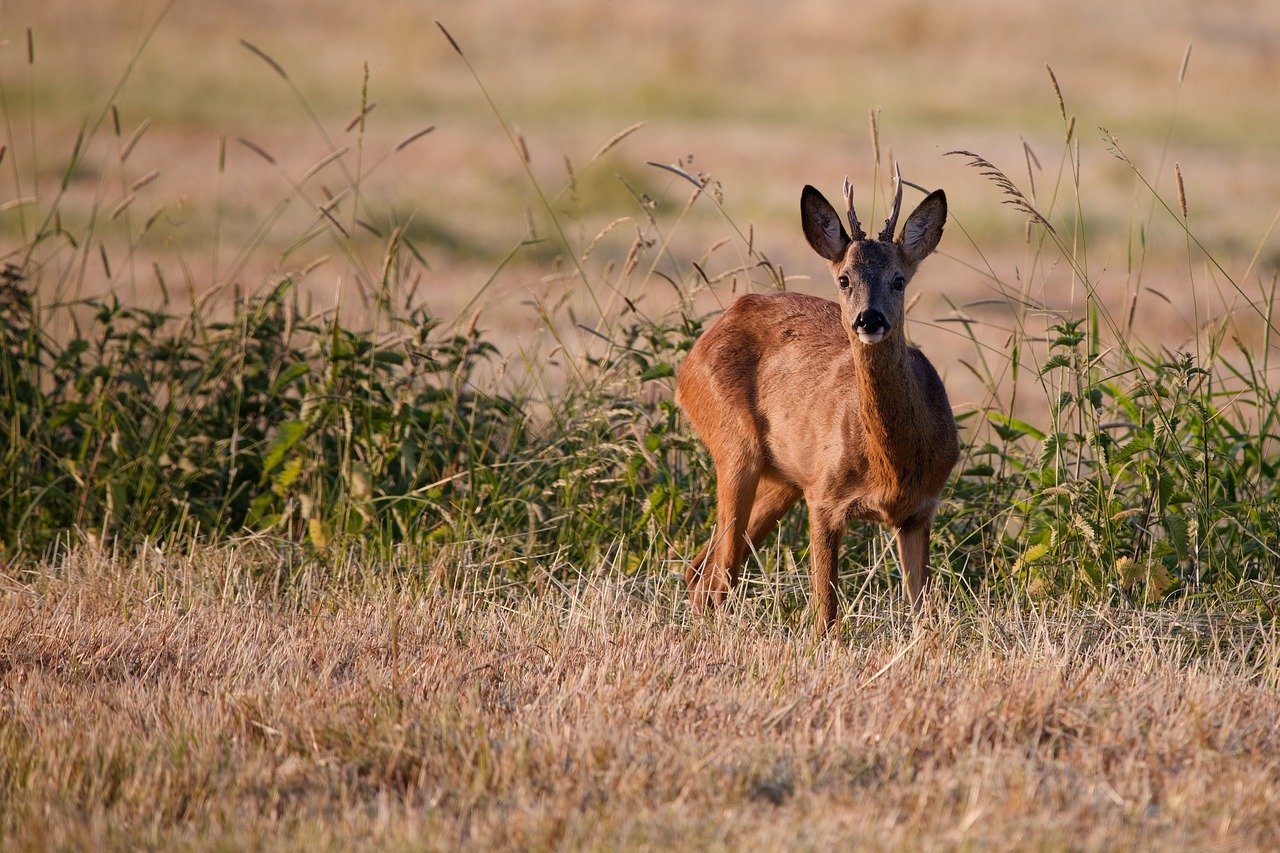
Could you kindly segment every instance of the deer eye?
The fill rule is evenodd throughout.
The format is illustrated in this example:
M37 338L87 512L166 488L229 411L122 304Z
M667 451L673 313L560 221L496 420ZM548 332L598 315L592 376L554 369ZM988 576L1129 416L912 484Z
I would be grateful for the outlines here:
M840 275L837 280L839 286L842 290L850 288L850 278L846 275Z
M903 275L899 274L894 279L892 285L894 289L900 291L904 289L906 285L906 281Z

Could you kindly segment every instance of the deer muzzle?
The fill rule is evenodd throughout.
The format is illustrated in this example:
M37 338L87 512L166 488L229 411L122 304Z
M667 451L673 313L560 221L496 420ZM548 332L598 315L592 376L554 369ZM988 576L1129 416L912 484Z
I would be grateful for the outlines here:
M888 321L880 311L875 309L868 309L858 314L853 323L852 327L859 340L865 344L873 344L882 340L890 329Z

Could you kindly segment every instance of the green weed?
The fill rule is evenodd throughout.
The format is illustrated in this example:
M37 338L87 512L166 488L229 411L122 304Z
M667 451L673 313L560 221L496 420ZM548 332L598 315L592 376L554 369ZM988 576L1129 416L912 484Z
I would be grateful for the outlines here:
M128 205L128 196L100 206L88 221L64 228L59 207L90 152L129 143L100 139L110 108L71 145L59 189L22 205L24 245L7 255L0 292L0 546L9 559L40 554L72 533L121 547L256 535L299 543L324 554L350 545L419 554L425 563L463 548L495 576L540 583L548 565L664 577L709 534L712 483L708 461L670 401L678 363L711 317L696 305L699 293L787 286L787 277L733 219L717 183L685 163L661 175L688 195L633 186L626 228L584 226L604 205L596 157L554 193L525 168L540 209L528 213L529 237L505 253L472 301L474 305L513 256L535 253L564 290L535 301L542 336L523 350L503 352L472 322L433 316L416 297L416 281L449 226L434 219L381 221L364 195L367 79L360 103L356 152L337 146L262 219L236 257L253 252L290 204L315 208L299 242L330 241L366 311L366 321L304 307L297 290L306 270L271 277L256 295L187 305L150 310L125 304L115 295L83 297L89 261L99 262L112 282L110 257L133 256L141 237L108 228ZM1079 149L1064 109L1067 134L1056 184L1036 195L975 154L970 158L1027 220L1028 277L1009 287L993 272L1015 324L1002 351L973 336L975 371L989 387L988 405L960 415L966 450L937 520L933 562L955 595L974 589L1091 601L1249 600L1270 611L1277 559L1276 392L1248 347L1229 347L1227 323L1216 324L1187 353L1134 341L1098 297L1086 249L1091 217L1069 190L1078 179ZM681 220L694 206L710 206L724 221L733 263L719 272L673 248ZM795 517L757 562L798 603L803 585L790 544L805 541ZM851 561L873 568L861 586L893 584L896 568L878 532L861 530ZM1054 308L1031 290L1065 267L1086 296L1083 316ZM1112 139L1117 157L1149 191L1151 213L1136 226L1145 233L1160 212L1186 233L1188 256L1216 263ZM329 164L340 164L347 185L315 202L307 181ZM650 317L628 295L670 286L671 309ZM1271 343L1273 294L1248 302L1265 327L1264 355ZM1043 394L1040 406L1015 399L1020 374ZM493 110L527 167L526 142Z

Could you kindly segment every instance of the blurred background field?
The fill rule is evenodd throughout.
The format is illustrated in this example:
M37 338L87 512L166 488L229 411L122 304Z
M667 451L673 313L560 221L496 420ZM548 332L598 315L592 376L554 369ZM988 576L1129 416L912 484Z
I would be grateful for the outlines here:
M353 247L335 246L334 231L314 228L323 195L358 173L363 217L385 233L398 222L428 263L419 293L434 315L447 317L465 307L509 251L527 237L551 237L552 228L516 152L473 78L432 21L444 22L466 52L507 123L519 129L532 171L550 196L574 181L552 204L581 245L623 216L597 249L625 259L647 197L679 258L697 258L733 232L711 203L681 213L689 186L643 163L688 161L719 184L727 214L790 278L790 288L825 294L826 271L800 238L796 210L800 186L808 181L834 196L847 172L859 189L864 219L883 214L887 167L876 170L867 116L878 109L882 159L898 158L908 179L949 190L953 225L921 283L911 334L944 363L972 348L959 324L919 327L1039 277L1047 301L1063 307L1083 297L1068 268L1029 270L1025 219L951 149L975 150L1007 172L1072 240L1077 212L1084 209L1088 266L1100 299L1122 318L1137 303L1138 331L1175 349L1187 348L1196 324L1238 308L1280 265L1280 244L1270 230L1280 201L1280 8L1261 2L1082 3L1050 7L1002 0L946 5L922 2L646 3L384 2L374 7L323 0L160 4L103 0L91 4L6 2L0 56L9 155L0 173L0 238L6 258L19 254L59 186L80 126L102 120L60 205L63 227L74 233L97 210L108 261L88 264L65 246L45 249L61 296L114 293L137 305L159 301L156 267L177 301L210 293L251 292L326 255L339 259L309 272L305 287L318 304L357 303L351 252L376 269L376 239L354 224ZM553 240L519 250L480 300L481 323L500 343L521 340L540 322L528 305L529 296L554 296L557 244ZM1182 166L1191 228L1245 294L1186 246L1185 236L1109 150L1099 126L1108 128L1159 192L1174 204L1174 163ZM1064 161L1064 127L1045 63L1057 73L1080 150L1079 203ZM671 289L650 277L627 295L654 314L671 304ZM103 112L118 81L154 25L118 98L119 137ZM739 265L741 255L723 247L700 265L710 277ZM1006 306L966 308L965 315L1007 328ZM348 124L359 111L366 62L370 103L363 133ZM591 157L614 133L645 123L592 165ZM288 82L240 42L260 47L288 76ZM687 263L665 271L683 285L697 275ZM308 169L344 146L350 150L303 181ZM395 153L396 144L429 125L435 130ZM115 168L122 150L145 122L123 168ZM956 376L959 403L979 390ZM353 206L342 201L333 213L350 226ZM160 209L145 237L135 234Z

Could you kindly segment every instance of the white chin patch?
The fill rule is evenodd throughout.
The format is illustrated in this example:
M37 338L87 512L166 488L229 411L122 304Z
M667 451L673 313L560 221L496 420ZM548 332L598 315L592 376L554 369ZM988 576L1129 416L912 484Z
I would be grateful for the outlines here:
M861 331L857 333L858 338L862 343L870 345L880 342L885 336L884 332L869 333Z

